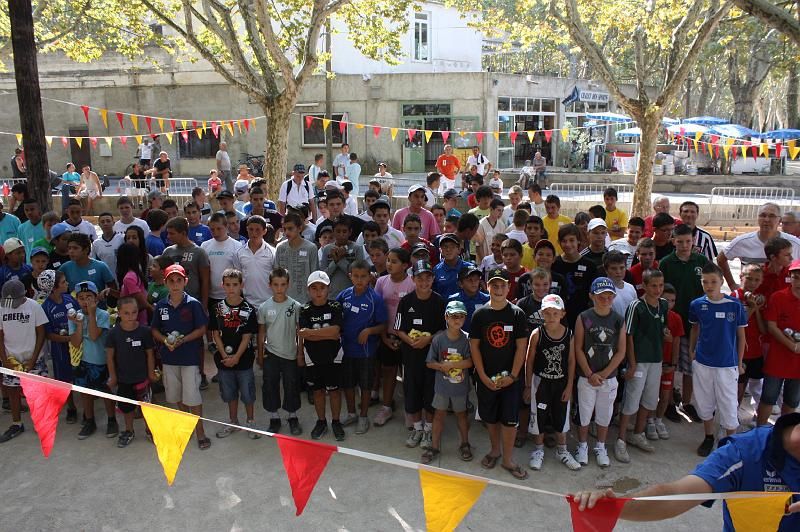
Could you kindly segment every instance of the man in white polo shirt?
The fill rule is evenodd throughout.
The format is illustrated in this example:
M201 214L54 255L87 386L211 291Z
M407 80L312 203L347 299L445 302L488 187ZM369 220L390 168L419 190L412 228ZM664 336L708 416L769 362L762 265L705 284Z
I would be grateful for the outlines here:
M264 217L257 215L251 215L247 220L247 226L248 242L237 250L233 257L234 267L242 271L244 286L244 297L251 304L258 307L273 295L269 284L269 275L272 270L275 256L275 249L263 240L267 223Z
M311 200L315 197L311 183L306 179L305 172L305 166L299 163L294 165L292 176L283 183L279 191L278 204L278 209L281 215L285 215L287 205L293 206L305 204L309 204L311 211L312 219L316 219L316 202Z

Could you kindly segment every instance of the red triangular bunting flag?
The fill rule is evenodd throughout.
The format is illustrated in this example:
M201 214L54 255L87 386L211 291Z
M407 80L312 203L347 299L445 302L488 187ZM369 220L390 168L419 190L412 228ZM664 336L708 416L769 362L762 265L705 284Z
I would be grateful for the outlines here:
M382 128L379 126L373 126L373 133L375 138L379 137Z
M737 157L737 146L732 146L731 153L734 161Z
M578 509L578 503L572 496L568 496L567 500L570 506L572 524L574 532L612 532L615 526L621 512L625 504L630 499L624 498L604 498L597 501L593 509L585 509L582 511Z
M68 148L69 144L69 140L65 137L61 137L61 141L64 148Z
M325 468L332 454L338 449L334 446L288 437L276 434L275 437L281 452L283 462L290 484L293 498L295 502L297 516L301 515L318 480Z
M481 144L484 137L484 133L482 132L476 132L476 137L478 145L479 144Z
M148 116L145 117L146 126L148 130L149 133L152 133L152 117Z
M90 140L92 147L96 148L97 146L98 141L97 137L90 137Z
M518 135L518 133L517 131L513 131L509 133L510 141L511 139L512 144L514 144Z
M122 145L125 146L127 143L127 137L125 136L120 136L119 139Z
M719 158L720 146L717 144L715 144L714 147L715 157L718 158Z
M781 157L782 149L782 144L780 143L776 143L775 146L775 154L777 158L780 158Z
M314 118L312 115L307 115L303 118L305 118L305 128L308 129L311 127L312 122Z
M45 457L49 457L53 446L60 412L71 391L71 385L62 382L49 379L40 379L27 375L20 375L21 386L30 410L30 414L36 431L39 437L42 450Z
M718 135L711 135L711 143L713 144L717 144L720 138Z
M344 121L340 121L338 125L340 133L341 133L343 136L348 124L348 123Z
M415 134L416 134L417 130L415 129L408 129L407 132L409 142L413 142Z
M192 124L193 129L198 129L198 122L194 120L193 119Z
M450 131L442 131L441 133L443 141L443 142L447 143L447 141L450 135Z
M116 117L119 123L121 128L124 129L124 117L123 113L119 112L116 112Z
M82 105L81 108L84 114L87 125L89 122L89 118L88 114L89 112L89 107L85 105Z
M250 121L246 119L244 120L243 121L243 125L244 123L245 130L249 132L250 125Z
M177 129L176 125L176 121L173 119L171 119L170 122L171 129L173 132Z
M211 124L212 131L215 137L218 138L219 136L219 126L216 121L212 121Z
M548 143L551 141L552 134L552 130L544 130L544 134L545 138Z
M758 146L754 145L751 145L751 149L752 157L755 159L757 159L758 155Z
M184 142L188 142L189 131L187 130L183 130L179 133L181 133L181 137L183 138Z

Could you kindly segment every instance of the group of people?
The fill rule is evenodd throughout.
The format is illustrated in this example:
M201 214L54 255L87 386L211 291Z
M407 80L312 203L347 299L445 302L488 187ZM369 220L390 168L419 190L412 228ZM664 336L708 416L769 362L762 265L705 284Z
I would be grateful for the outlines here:
M214 190L195 189L183 209L156 189L148 193L148 208L136 218L130 198L119 197L116 213L102 212L97 219L101 234L81 217L80 202L69 199L63 221L54 213L42 214L34 199L23 200L24 224L11 213L0 213L3 249L0 359L5 367L44 374L50 358L54 378L141 401L153 401L153 390L163 389L165 402L201 415L209 376L217 382L232 423L215 433L221 439L237 432L242 402L247 426L257 424L254 364L262 368L261 398L270 432L304 433L298 415L306 392L318 418L309 435L344 440L349 425L360 435L399 417L405 446L422 448L421 461L430 464L442 451L442 432L448 411L457 417L459 459L472 460L469 413L486 426L491 446L480 462L488 470L499 464L518 480L529 472L514 460L514 449L533 441L528 466L543 469L546 440L555 445L555 458L572 471L588 465L590 453L601 468L611 465L607 441L617 462L631 462L630 447L652 454L670 437L666 422L690 417L705 428L697 453L707 457L717 442L716 415L721 430L730 435L740 426L737 411L747 389L758 405L754 424L764 425L778 402L784 412L794 411L800 401L800 239L777 229L782 218L778 205L764 204L758 214L759 231L738 237L719 255L710 235L696 225L700 206L687 200L673 219L666 198L656 198L652 217L629 217L617 204L617 191L606 189L603 202L571 218L560 214L561 201L532 182L525 199L522 188L485 185L481 174L469 173L462 192L457 189L436 171L408 189L406 206L394 209L384 165L361 199L352 155L329 176L320 155L308 172L298 163L275 199L267 199L267 182L241 171L230 192L218 174ZM66 422L81 423L78 438L89 438L97 429L93 395L73 396L67 404ZM120 402L125 428L120 431L113 402L105 399L106 433L124 447L134 441L135 408ZM4 375L3 398L14 419L0 443L24 433L19 379ZM195 430L201 450L212 445L201 421ZM566 449L570 424L577 425L577 449ZM743 264L740 280L733 279L728 264L738 258ZM401 375L403 415L399 415L395 387ZM208 349L217 371L205 366ZM673 389L680 372L680 394ZM721 293L727 280L732 294Z

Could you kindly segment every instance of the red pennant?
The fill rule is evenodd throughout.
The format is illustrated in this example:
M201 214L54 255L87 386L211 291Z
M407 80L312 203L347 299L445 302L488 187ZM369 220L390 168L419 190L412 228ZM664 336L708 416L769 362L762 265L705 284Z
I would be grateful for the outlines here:
M344 121L340 121L338 125L340 133L340 134L344 135L345 131L347 128L348 123Z
M441 133L443 141L443 142L447 143L447 141L450 135L450 131L442 131Z
M510 141L511 139L512 144L514 144L518 135L518 133L517 131L513 131L509 133Z
M173 119L171 119L170 122L171 129L173 132L177 129L176 125L176 121Z
M152 117L148 116L145 117L146 126L148 130L149 133L152 133Z
M297 516L301 515L318 480L325 468L332 454L337 451L337 447L329 445L283 436L276 433L275 437L281 452L283 462L290 484L293 498L295 502Z
M714 144L714 150L716 159L717 158L719 158L720 151L720 147L718 144Z
M409 142L413 142L414 141L414 137L417 131L416 129L408 129L407 132Z
M60 412L71 391L71 385L66 383L49 379L42 379L27 375L20 375L21 386L29 407L35 430L39 437L42 450L45 457L49 457L53 446Z
M127 137L125 136L120 136L119 139L122 145L125 146L127 143Z
M307 115L303 118L305 118L305 128L308 129L310 128L314 118L312 115Z
M97 137L90 137L90 140L92 147L96 148L97 146L98 141Z
M193 129L198 129L198 122L194 120L193 119L192 124Z
M249 132L250 125L250 121L246 119L242 122L244 123L245 130ZM341 130L341 127L340 128Z
M124 117L123 113L119 112L116 112L116 117L119 123L121 128L124 129Z
M373 126L373 134L375 138L379 137L382 128L379 126Z
M753 159L757 159L758 155L758 146L754 145L751 145L751 151Z
M89 122L89 117L88 115L89 111L89 107L84 105L82 105L81 108L84 114L87 125Z
M737 150L738 146L731 146L731 152L733 160L736 160L737 156Z
M716 145L718 142L720 138L718 135L711 135L711 144Z
M216 121L212 121L211 124L212 131L216 139L217 138L219 137L219 126Z
M544 135L547 142L550 143L552 135L552 130L544 130Z
M780 158L781 157L782 149L782 143L776 143L775 146L775 152L776 158Z
M686 132L684 127L681 127L680 130L680 136L685 136Z
M629 499L625 498L609 498L599 499L594 508L581 511L578 508L578 503L572 496L568 496L567 500L570 506L572 523L574 532L612 532L624 506Z
M476 137L478 145L479 144L481 144L484 137L484 133L482 132L476 132Z
M61 137L61 141L63 146L65 149L68 148L69 144L69 140L65 137Z
M188 130L183 130L180 132L182 139L183 137L184 142L188 143L188 138L189 134Z

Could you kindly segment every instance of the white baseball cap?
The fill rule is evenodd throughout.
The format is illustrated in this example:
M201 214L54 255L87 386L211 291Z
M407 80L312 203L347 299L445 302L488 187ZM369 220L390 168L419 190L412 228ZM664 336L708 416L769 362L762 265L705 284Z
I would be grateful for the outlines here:
M327 273L323 271L318 270L313 272L308 276L307 283L307 287L309 287L315 283L321 283L327 286L330 285L330 279Z
M559 295L553 294L548 294L542 299L541 308L542 310L550 308L563 311L565 309L565 305L562 299Z
M604 220L600 218L594 218L589 221L587 231L590 232L594 229L598 227L602 227L607 228L607 226Z

